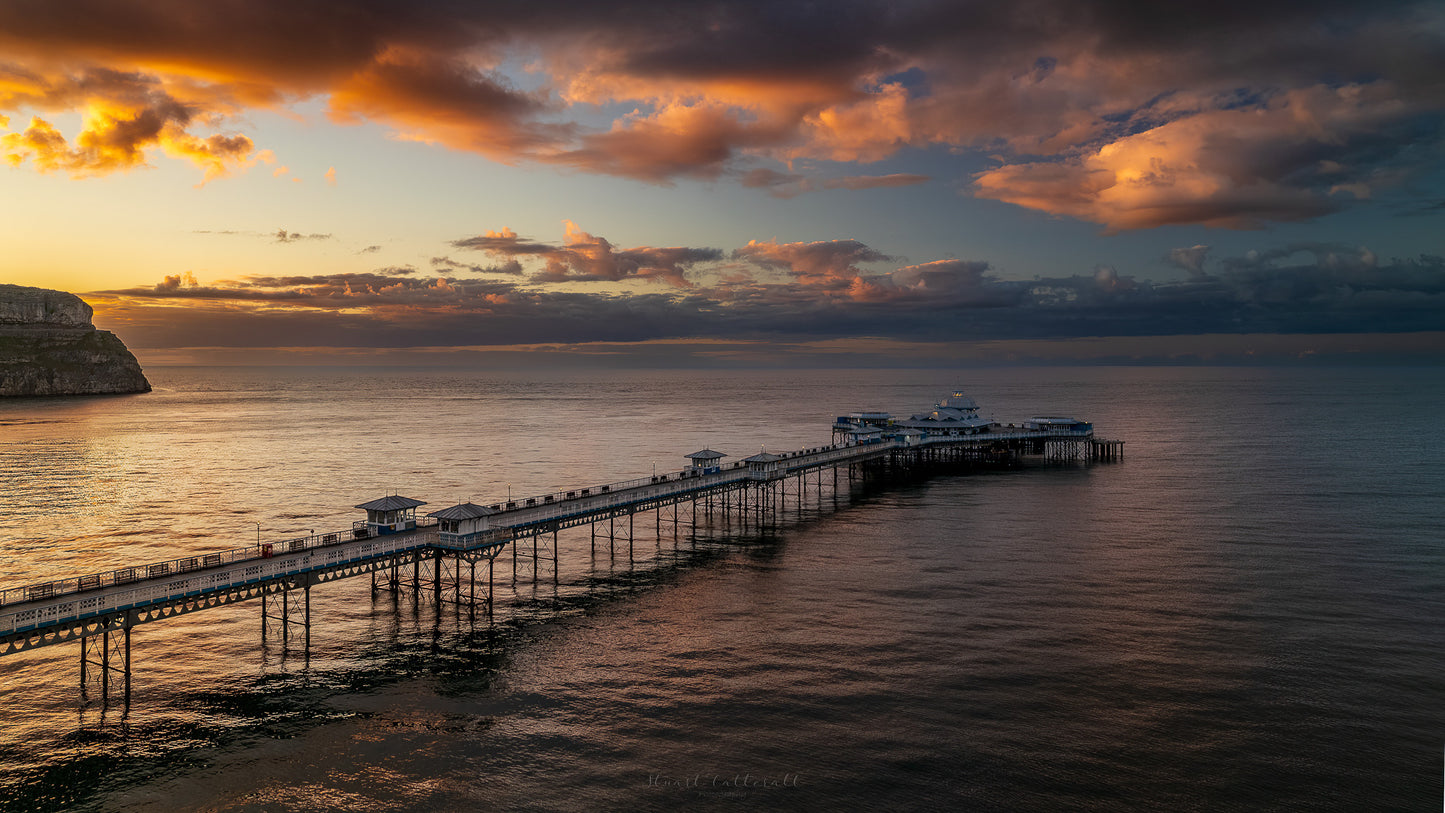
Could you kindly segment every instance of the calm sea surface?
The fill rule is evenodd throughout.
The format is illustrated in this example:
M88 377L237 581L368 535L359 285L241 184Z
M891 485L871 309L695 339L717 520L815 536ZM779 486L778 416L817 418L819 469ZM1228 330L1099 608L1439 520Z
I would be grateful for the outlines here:
M364 576L315 588L311 656L260 640L259 606L247 602L143 626L134 632L134 698L129 710L79 705L79 645L72 643L0 658L0 808L18 810L813 810L1439 810L1445 713L1445 375L1438 369L1109 368L946 371L483 373L440 371L151 368L151 395L0 402L0 588L255 543L350 527L357 503L395 492L441 507L469 499L482 503L670 471L703 446L739 457L827 443L832 416L860 409L920 412L957 385L1003 422L1058 413L1093 420L1101 436L1128 441L1122 464L953 476L789 504L787 522L767 537L703 528L696 537L639 514L633 542L591 552L587 528L562 532L558 582L511 581L509 555L499 559L496 623L371 590Z

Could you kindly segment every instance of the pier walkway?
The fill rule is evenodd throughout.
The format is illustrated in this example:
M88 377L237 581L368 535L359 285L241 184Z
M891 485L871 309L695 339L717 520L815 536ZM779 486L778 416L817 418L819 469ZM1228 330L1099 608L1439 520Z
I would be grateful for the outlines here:
M1006 464L1032 454L1047 460L1109 461L1122 456L1122 442L1095 439L1091 425L1060 419L1037 419L1033 427L994 426L965 435L952 428L931 433L906 428L886 435L868 420L838 419L834 444L778 454L762 453L728 465L715 465L723 455L708 451L691 455L695 464L681 470L628 481L577 488L438 515L467 518L466 534L456 521L423 518L394 525L377 524L377 513L350 529L131 566L0 591L0 656L79 639L82 695L94 684L108 703L113 680L128 702L130 691L130 638L133 627L178 615L260 598L263 637L272 629L286 641L296 634L310 650L310 587L339 579L370 574L373 589L430 591L437 602L449 601L491 614L495 557L510 548L515 569L518 556L530 556L535 579L539 560L548 560L557 579L557 531L591 524L594 550L599 523L607 523L609 545L615 537L611 523L627 517L629 543L633 515L672 506L691 504L694 531L700 505L709 519L717 512L766 524L788 492L778 487L792 478L798 498L814 485L821 496L829 472L835 494L840 470L883 476L928 465L953 463ZM384 498L387 507L425 504L408 498ZM485 587L477 578L477 565L487 567Z

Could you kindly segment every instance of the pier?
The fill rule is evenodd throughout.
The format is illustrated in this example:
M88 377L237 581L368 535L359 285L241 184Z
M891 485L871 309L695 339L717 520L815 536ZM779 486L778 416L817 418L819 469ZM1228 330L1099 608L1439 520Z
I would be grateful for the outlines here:
M259 600L262 642L272 639L309 653L313 622L311 589L344 578L369 576L372 592L408 593L488 619L493 618L497 558L509 555L513 585L523 572L534 582L561 580L558 532L587 525L591 550L635 543L638 514L649 515L659 540L666 520L676 537L685 527L695 540L701 526L763 531L777 527L790 505L799 506L812 495L819 502L855 481L886 482L962 468L1013 467L1027 462L1081 464L1122 460L1123 441L1096 438L1091 424L1070 418L1042 417L1007 425L978 417L978 405L957 391L928 411L902 420L882 412L858 412L835 419L831 444L778 453L763 452L728 463L728 455L708 448L687 455L684 468L627 481L585 486L483 505L460 503L418 516L426 501L390 494L355 506L367 515L349 528L219 551L133 565L0 591L0 656L78 641L81 699L129 703L132 677L131 634L136 626L239 602Z

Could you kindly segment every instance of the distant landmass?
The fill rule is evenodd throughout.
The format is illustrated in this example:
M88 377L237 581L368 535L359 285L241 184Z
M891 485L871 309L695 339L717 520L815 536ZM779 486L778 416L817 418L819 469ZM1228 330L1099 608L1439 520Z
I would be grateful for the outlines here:
M93 309L79 297L66 292L0 283L0 396L53 396L150 392L151 388L136 358L114 334L96 329L92 322Z

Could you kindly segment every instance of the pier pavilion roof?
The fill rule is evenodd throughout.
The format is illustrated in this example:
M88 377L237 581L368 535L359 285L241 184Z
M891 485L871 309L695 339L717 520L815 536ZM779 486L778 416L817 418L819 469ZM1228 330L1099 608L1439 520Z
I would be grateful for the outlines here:
M716 460L727 456L726 454L709 449L705 449L700 451L685 455L686 458L696 460Z
M371 511L395 511L425 505L427 502L396 495L392 495L354 506L356 508Z
M427 514L428 517L449 520L459 520L474 519L493 515L499 512L486 507L469 503L460 503L454 506Z
M775 454L765 452L761 452L757 454L744 459L742 462L749 463L769 463L778 461L785 458Z
M910 419L914 421L927 420L942 422L954 422L981 421L988 423L986 419L979 418L975 413L977 408L963 409L944 406L940 406L931 412L916 414Z
M959 390L955 390L950 393L950 396L941 400L937 405L939 408L949 408L961 410L975 411L979 409L978 405L975 400Z

